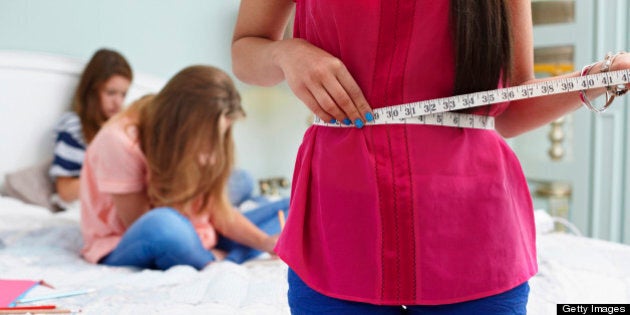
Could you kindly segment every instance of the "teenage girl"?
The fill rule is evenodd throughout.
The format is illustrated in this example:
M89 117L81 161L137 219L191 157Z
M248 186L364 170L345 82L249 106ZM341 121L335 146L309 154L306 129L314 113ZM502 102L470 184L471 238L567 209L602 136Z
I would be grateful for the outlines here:
M86 147L92 140L98 131L107 120L122 109L123 103L133 77L132 70L126 59L118 52L107 49L100 49L91 57L82 74L72 102L72 110L64 114L56 124L55 131L54 160L48 172L55 184L56 195L52 199L62 206L79 198L79 176L82 166Z
M628 86L526 99L470 109L466 113L494 117L495 131L416 124L381 124L371 109L526 84L541 83L553 78L535 79L533 69L533 32L530 0L426 0L404 1L374 0L241 0L232 46L234 73L245 83L269 87L285 80L293 92L320 120L355 128L338 128L337 124L310 126L297 153L291 197L291 214L275 251L288 265L288 301L293 314L503 314L526 314L530 278L538 272L532 198L519 160L504 139L532 130L584 106L592 107L589 100L604 92L609 102L627 91ZM560 78L566 78L630 68L630 54L617 54ZM293 15L294 38L285 38L284 30Z
M227 197L226 186L234 161L234 147L232 137L232 122L244 116L239 94L229 76L221 70L210 66L193 66L184 69L174 76L157 95L144 97L115 117L98 133L88 148L81 176L81 226L85 244L81 254L88 262L119 266L134 266L142 268L167 269L175 265L189 265L199 269L214 261L225 258L238 263L250 258L262 251L272 253L278 237L267 234L280 232L276 212L279 205L273 204L248 212L248 218L233 208Z

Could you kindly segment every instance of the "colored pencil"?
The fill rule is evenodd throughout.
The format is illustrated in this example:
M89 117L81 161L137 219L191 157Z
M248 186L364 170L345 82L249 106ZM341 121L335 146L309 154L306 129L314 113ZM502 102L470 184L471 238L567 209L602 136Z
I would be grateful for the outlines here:
M56 309L56 306L54 305L34 305L30 306L25 306L5 307L0 307L0 310L32 310L51 309Z
M58 309L21 309L19 310L0 310L0 314L14 314L18 315L27 314L65 314L78 313L82 311L80 310Z
M281 210L279 210L278 213L278 218L280 223L280 227L282 231L285 225L285 219L284 212Z
M87 294L97 291L94 289L84 289L86 290L82 290L63 292L46 295L39 296L35 297L25 298L18 300L17 303L27 303L44 300L64 298L79 295Z

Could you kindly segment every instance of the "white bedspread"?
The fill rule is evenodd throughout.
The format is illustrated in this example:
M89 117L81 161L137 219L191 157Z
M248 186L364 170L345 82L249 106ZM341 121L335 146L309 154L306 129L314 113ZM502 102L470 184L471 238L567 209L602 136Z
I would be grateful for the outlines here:
M228 262L215 263L200 272L191 267L177 266L166 271L140 270L123 267L111 267L89 264L78 256L82 243L78 222L78 210L74 209L64 213L52 214L46 209L27 205L12 199L0 197L0 253L0 278L42 280L53 285L55 290L40 285L29 292L27 297L84 289L97 289L94 293L51 301L61 307L78 310L82 310L82 314L266 314L274 315L289 314L286 293L288 287L286 281L287 266L278 259L260 259L241 265ZM50 300L32 304L46 304Z
M569 234L555 233L537 236L539 270L538 274L530 280L531 293L528 305L528 314L556 314L556 304L599 304L630 303L630 246L604 241L574 236Z
M216 263L201 271L188 267L180 266L164 271L140 270L122 267L109 267L87 263L78 256L82 243L78 222L78 209L54 214L43 208L26 205L16 200L0 197L0 278L43 280L55 286L55 290L40 285L28 293L29 297L55 292L94 288L95 293L55 300L54 303L65 308L81 310L85 314L289 314L286 295L287 288L286 277L287 266L279 260L260 259L241 265L225 262ZM528 314L556 314L556 303L630 303L630 246L573 236L566 234L546 234L538 236L539 274L530 280L531 291ZM51 301L43 301L35 304L44 304Z

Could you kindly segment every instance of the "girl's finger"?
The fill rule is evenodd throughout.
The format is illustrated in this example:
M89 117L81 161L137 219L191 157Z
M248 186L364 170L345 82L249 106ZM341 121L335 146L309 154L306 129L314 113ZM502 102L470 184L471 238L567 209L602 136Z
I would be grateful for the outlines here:
M295 95L313 112L313 114L320 118L322 121L334 123L333 117L319 106L319 104L315 98L309 90L305 88L294 90Z
M354 79L348 71L340 71L337 75L339 81L341 85L349 96L356 109L360 114L362 119L364 119L369 122L373 120L372 110L367 101L363 93L358 85Z
M342 110L329 94L325 87L321 85L314 85L316 88L311 89L310 91L312 95L316 100L320 108L331 116L338 121L344 121L348 117ZM329 121L328 119L324 121Z
M337 107L341 110L346 117L353 123L358 127L362 127L364 124L361 113L357 109L355 105L348 94L342 86L340 82L335 77L331 77L331 79L324 82L324 87Z

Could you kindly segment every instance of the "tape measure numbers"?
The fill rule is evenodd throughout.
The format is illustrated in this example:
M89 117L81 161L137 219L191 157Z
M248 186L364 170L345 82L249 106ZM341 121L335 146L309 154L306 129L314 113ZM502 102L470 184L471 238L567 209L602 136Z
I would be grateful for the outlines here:
M419 124L469 128L494 129L494 117L460 113L451 113L453 111L506 102L579 91L617 85L624 85L630 83L630 70L617 70L578 77L557 79L530 84L441 98L384 107L373 110L374 121L366 123L366 126L381 124ZM316 125L335 127L350 127L337 122L333 124L323 121L317 117L313 120Z
M372 122L367 123L367 125L389 124L410 124L431 125L466 128L481 129L494 129L494 117L462 113L444 112L429 114L406 118L398 119L377 119L378 110L374 110L375 120ZM317 125L323 126L349 128L355 128L355 125L346 125L338 123L333 124L325 122L316 116L313 123Z

